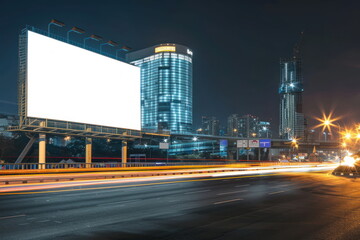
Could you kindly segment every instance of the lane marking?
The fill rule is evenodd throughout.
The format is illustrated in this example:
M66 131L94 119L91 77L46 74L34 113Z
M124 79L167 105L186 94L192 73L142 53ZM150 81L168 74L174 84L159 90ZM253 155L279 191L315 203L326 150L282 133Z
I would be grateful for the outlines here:
M190 192L186 192L182 194L191 194L200 193L212 191L209 189L206 190L202 190Z
M241 187L250 186L250 184L243 184L241 185L237 185L233 187Z
M251 176L237 176L235 177L215 178L201 179L187 180L177 181L167 182L151 183L139 184L125 185L117 186L97 187L89 188L71 189L53 190L49 191L19 192L4 192L0 193L0 197L2 195L19 195L34 194L55 193L64 192L85 191L90 190L111 189L123 188L134 187L146 186L159 185L169 184L180 183L192 182L207 181L217 181L225 179L249 178ZM265 174L263 175L258 175L255 177L272 176L279 176L275 174Z
M20 215L16 215L10 216L0 217L0 220L12 218L21 217L27 216L24 214Z
M97 206L106 206L111 205L124 204L136 202L136 200L130 200L128 201L123 201L113 202L109 203L97 204Z
M213 203L214 205L226 203L237 201L240 201L244 199L236 198L238 199L235 199L223 201Z
M43 223L51 221L49 220L45 219L47 220L43 220L37 221L39 223Z
M286 192L284 191L276 191L278 192L267 193L270 195L281 193Z
M233 194L242 192L246 192L248 190L239 190L241 191L236 191L230 192L220 193L216 195L222 195Z

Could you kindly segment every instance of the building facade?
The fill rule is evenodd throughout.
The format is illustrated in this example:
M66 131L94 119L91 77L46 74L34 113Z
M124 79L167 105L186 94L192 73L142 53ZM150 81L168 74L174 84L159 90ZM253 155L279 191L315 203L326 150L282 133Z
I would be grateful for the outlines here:
M11 137L13 136L13 132L11 132L7 131L8 126L11 126L18 125L19 120L18 117L19 116L7 114L0 114L0 135L7 137Z
M238 136L243 137L249 138L252 137L260 137L258 136L259 126L259 119L258 117L248 114L239 118L239 127Z
M302 106L303 81L302 77L301 66L301 59L298 57L294 57L290 59L280 59L280 85L279 89L280 99L280 116L279 137L285 139L300 138L304 138L304 116Z
M258 124L258 134L260 138L272 138L271 126L270 122L266 121L260 121Z
M220 133L220 124L219 120L216 119L216 117L212 117L204 116L202 118L202 129L201 133L203 134L212 135L219 135Z
M143 131L156 132L169 131L172 133L190 133L192 130L193 118L192 105L193 107L192 88L192 50L182 45L176 44L161 44L141 50L128 53L126 57L128 62L141 68L141 123Z
M227 135L229 136L236 137L240 135L238 135L239 129L239 118L238 114L231 114L227 119Z
M258 117L249 114L241 116L237 114L233 114L228 117L227 124L227 134L228 136L245 138L269 138L272 136L271 131L270 122L260 121Z

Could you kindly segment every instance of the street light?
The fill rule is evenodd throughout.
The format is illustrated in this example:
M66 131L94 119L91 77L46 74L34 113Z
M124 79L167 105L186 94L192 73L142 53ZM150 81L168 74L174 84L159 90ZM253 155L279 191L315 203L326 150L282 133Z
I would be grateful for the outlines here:
M74 27L72 28L68 31L67 32L67 41L69 44L69 36L71 32L77 33L78 34L82 34L86 32L82 29L77 27Z
M291 141L291 145L293 150L293 153L291 153L291 158L292 160L292 155L295 153L295 149L298 149L299 145L298 144L298 139L297 138L293 138Z
M320 123L313 128L315 128L322 127L322 131L329 130L327 131L331 132L331 127L335 127L337 126L333 123L341 118L337 117L338 118L332 118L332 112L329 112L331 113L327 116L324 112L323 114L323 118L319 118L315 117Z
M349 132L347 133L345 133L344 138L348 140L351 139L351 133Z
M62 22L54 19L52 19L48 25L48 36L50 36L50 26L54 25L55 26L59 27L63 27L66 25Z
M97 35L92 34L91 36L84 38L83 42L83 46L85 49L86 44L86 40L91 39L99 42L99 40L100 42L103 38Z

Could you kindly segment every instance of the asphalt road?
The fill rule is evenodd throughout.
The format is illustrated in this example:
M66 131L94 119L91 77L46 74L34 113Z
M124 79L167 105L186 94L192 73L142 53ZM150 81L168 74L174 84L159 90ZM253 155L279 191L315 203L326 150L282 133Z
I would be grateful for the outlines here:
M200 239L292 239L360 239L360 181L332 176L325 173L290 173L280 175L250 176L161 180L137 183L119 183L106 185L80 186L58 189L36 190L5 195L0 194L0 239L139 239L144 240L181 239L185 240Z

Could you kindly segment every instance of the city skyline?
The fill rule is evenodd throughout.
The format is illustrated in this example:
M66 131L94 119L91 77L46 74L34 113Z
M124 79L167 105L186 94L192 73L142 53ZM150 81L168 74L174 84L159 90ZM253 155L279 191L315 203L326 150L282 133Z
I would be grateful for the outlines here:
M57 18L65 22L69 28L74 25L85 29L89 34L94 33L120 42L130 46L135 50L144 48L163 42L174 42L186 45L194 50L194 127L199 126L203 115L216 116L223 123L231 113L253 114L263 119L272 121L273 126L277 126L279 113L278 106L279 101L277 93L279 75L278 62L281 57L290 55L301 31L305 31L304 44L304 79L306 91L304 95L304 109L311 126L312 116L321 116L321 110L329 111L336 105L337 114L358 120L360 114L350 110L355 109L358 97L355 86L359 67L359 61L356 56L358 51L357 44L360 35L350 24L360 18L355 14L356 4L341 5L333 1L326 5L327 13L320 17L314 14L325 5L316 2L299 5L280 3L260 3L256 4L244 2L233 4L234 10L224 6L220 6L214 2L208 2L208 13L197 14L200 3L191 4L186 1L178 2L178 9L187 9L186 17L182 18L175 10L174 16L164 10L173 6L164 2L138 4L129 2L122 4L121 21L114 23L110 21L110 13L105 21L104 14L96 11L93 5L83 6L80 2L67 9L71 2L64 2L60 5L49 3L40 5L47 11L38 11L29 7L34 4L18 1L5 4L1 17L6 24L1 25L2 32L7 32L9 36L1 47L2 54L0 58L2 69L0 76L3 88L0 89L0 106L3 112L15 112L16 100L17 65L17 37L20 30L26 24L36 25L44 29L51 18ZM151 5L159 14L151 19L145 9ZM109 2L100 8L111 13L116 3ZM224 18L219 21L214 16L217 11L225 13ZM291 25L281 21L289 17L294 20ZM244 13L239 17L234 17L235 10ZM252 22L254 14L264 16ZM233 33L233 38L225 40L220 36L228 36ZM266 18L271 18L273 22L267 23ZM212 29L216 29L219 34L213 34ZM229 30L236 26L235 33ZM24 8L15 7L21 3ZM204 22L202 18L207 18L209 22ZM141 18L137 13L144 13ZM269 31L275 31L269 36ZM285 13L282 17L278 13ZM311 22L319 23L311 25ZM144 22L145 18L150 20Z

